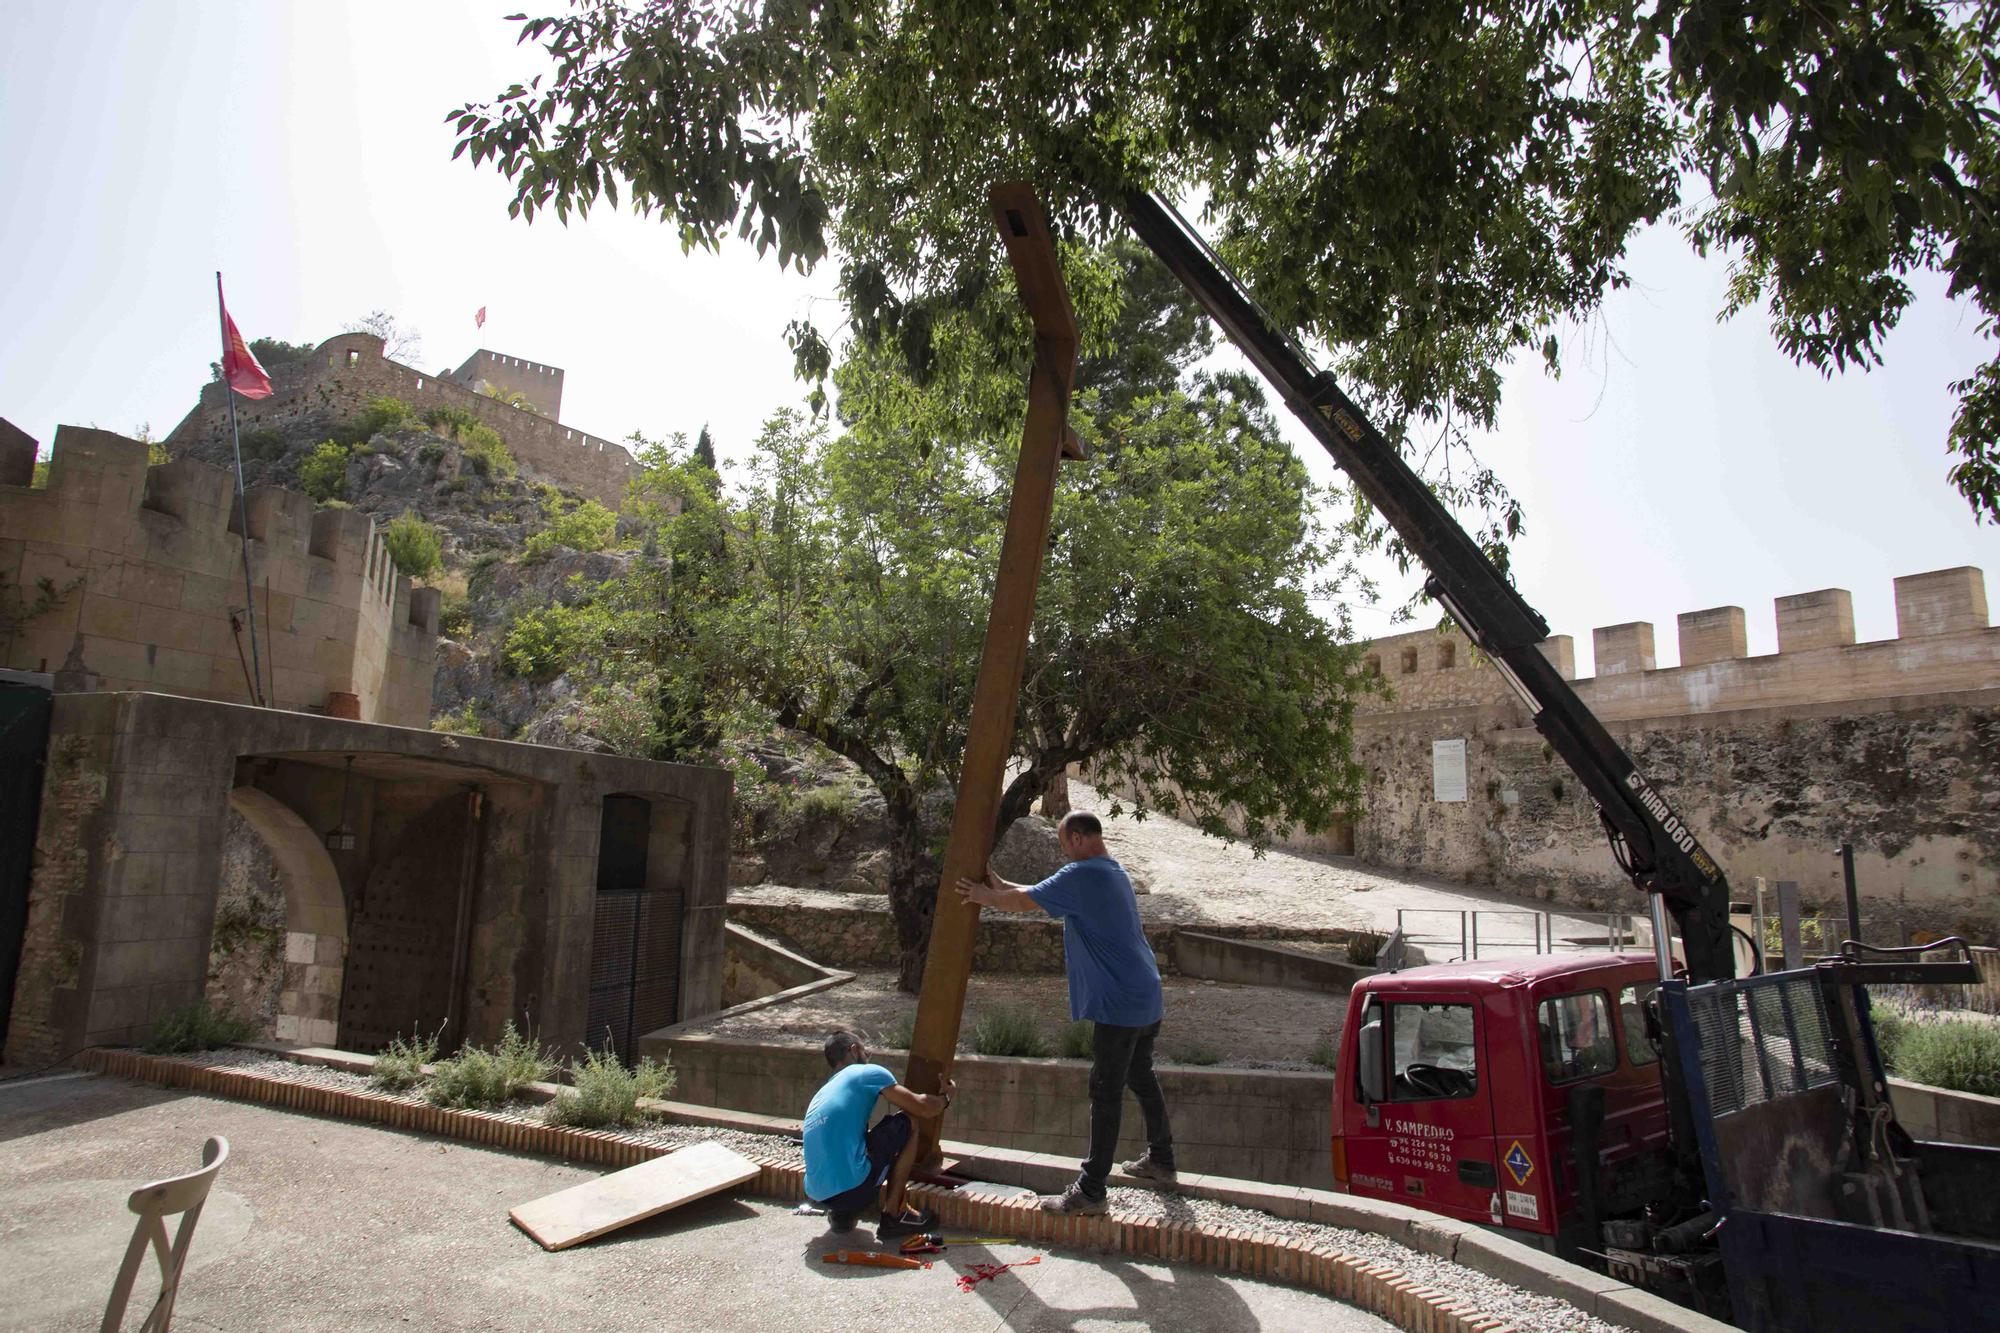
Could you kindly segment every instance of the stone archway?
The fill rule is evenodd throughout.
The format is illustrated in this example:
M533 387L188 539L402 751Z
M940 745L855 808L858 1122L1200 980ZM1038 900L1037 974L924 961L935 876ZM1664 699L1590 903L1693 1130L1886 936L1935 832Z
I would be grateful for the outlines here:
M337 1042L348 934L348 913L338 874L318 835L298 814L271 794L243 785L230 791L231 830L255 835L252 846L233 836L225 836L224 883L220 886L210 956L208 993L212 1002L231 1004L272 1040L331 1046ZM268 886L273 882L283 907L271 901Z

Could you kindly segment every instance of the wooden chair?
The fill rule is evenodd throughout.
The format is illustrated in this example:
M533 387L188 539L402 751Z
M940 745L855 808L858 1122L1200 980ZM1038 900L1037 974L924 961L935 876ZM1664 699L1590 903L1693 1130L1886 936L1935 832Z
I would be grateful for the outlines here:
M230 1152L226 1138L210 1136L202 1151L203 1167L191 1173L150 1183L131 1193L128 1208L140 1217L121 1265L99 1333L115 1333L121 1325L134 1284L150 1244L161 1270L161 1292L137 1333L165 1333L170 1324L179 1281L198 1219L214 1181ZM184 1215L170 1248L164 1218L177 1214Z

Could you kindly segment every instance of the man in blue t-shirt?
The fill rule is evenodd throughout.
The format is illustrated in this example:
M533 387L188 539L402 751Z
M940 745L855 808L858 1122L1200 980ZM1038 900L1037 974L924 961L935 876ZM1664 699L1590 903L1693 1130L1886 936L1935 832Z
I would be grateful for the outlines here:
M1094 1023L1089 1156L1077 1180L1061 1195L1043 1197L1042 1208L1064 1214L1105 1213L1107 1183L1120 1133L1124 1089L1132 1089L1144 1116L1149 1151L1118 1169L1171 1187L1178 1180L1165 1100L1151 1062L1163 1009L1163 993L1154 956L1140 921L1134 891L1124 869L1108 855L1100 821L1093 815L1073 810L1058 825L1058 840L1069 863L1034 887L1009 883L989 867L984 881L958 879L957 888L963 900L1015 913L1040 911L1063 921L1071 1016Z
M823 1051L833 1073L811 1099L803 1123L806 1196L827 1210L831 1228L838 1233L852 1229L861 1213L874 1208L886 1175L877 1239L886 1241L926 1231L937 1223L934 1211L907 1209L906 1190L918 1147L910 1116L938 1117L952 1102L955 1084L947 1077L937 1095L919 1094L899 1084L888 1068L867 1062L865 1048L854 1033L839 1030L829 1037ZM898 1109L868 1127L879 1097Z

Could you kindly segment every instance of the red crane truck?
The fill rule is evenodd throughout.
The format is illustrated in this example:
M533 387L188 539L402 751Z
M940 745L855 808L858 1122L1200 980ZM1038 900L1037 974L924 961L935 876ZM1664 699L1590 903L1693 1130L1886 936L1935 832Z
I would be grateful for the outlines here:
M1358 407L1266 314L1169 203L1137 190L1117 201L1132 230L1176 275L1427 568L1427 591L1486 655L1532 712L1534 724L1594 798L1616 862L1649 901L1654 953L1447 964L1369 978L1353 991L1337 1062L1333 1156L1344 1187L1507 1230L1754 1330L1899 1332L2000 1324L2000 1148L1917 1142L1897 1123L1868 1015L1869 983L1966 983L1978 977L1962 942L1916 950L1878 950L1853 942L1813 967L1738 979L1724 872L1538 648L1549 629ZM1678 971L1669 948L1676 935L1686 966Z

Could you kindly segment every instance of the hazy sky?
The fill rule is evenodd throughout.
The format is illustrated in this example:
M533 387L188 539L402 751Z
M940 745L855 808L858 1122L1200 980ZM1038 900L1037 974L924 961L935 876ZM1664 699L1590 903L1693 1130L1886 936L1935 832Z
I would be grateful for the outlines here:
M220 267L245 336L318 342L372 309L386 309L424 334L417 368L450 369L479 345L567 369L563 421L605 438L712 428L724 456L740 455L770 410L801 399L780 334L792 317L837 323L832 269L802 279L740 248L686 257L662 224L604 211L571 226L510 221L500 176L454 161L446 111L541 69L539 52L517 50L502 16L524 1L8 0L9 41L0 53L0 309L5 318L0 414L47 443L58 422L168 431L191 406L218 350L212 275ZM1517 367L1488 459L1527 505L1529 531L1515 546L1518 585L1558 633L1574 634L1585 675L1593 625L1654 620L1662 665L1676 661L1675 614L1729 603L1747 608L1752 653L1776 651L1771 598L1831 586L1851 589L1861 639L1893 636L1893 576L1973 563L2000 578L2000 529L1979 527L1944 479L1951 382L1984 359L1974 314L1928 287L1888 343L1885 367L1829 382L1784 360L1756 314L1717 325L1724 269L1694 259L1674 232L1642 236L1633 256L1634 288L1613 298L1601 327L1574 332L1563 379ZM1356 617L1364 632L1395 628L1376 610Z

